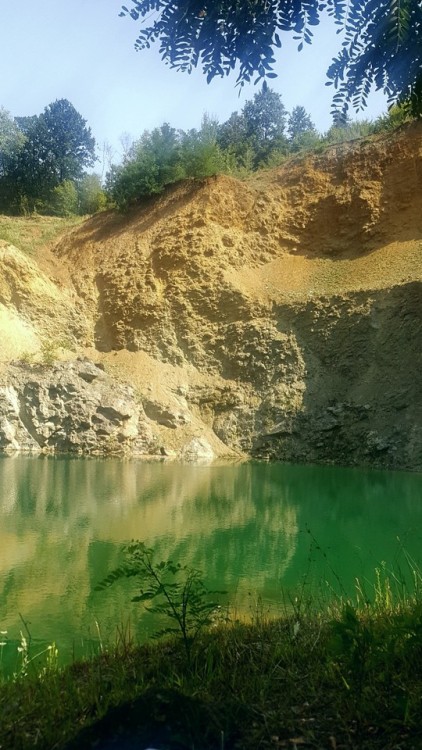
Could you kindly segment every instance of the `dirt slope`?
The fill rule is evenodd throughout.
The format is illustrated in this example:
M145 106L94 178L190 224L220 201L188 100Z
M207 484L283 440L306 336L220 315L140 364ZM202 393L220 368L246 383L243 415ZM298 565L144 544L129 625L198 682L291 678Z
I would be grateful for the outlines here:
M100 213L62 238L52 249L62 277L51 283L68 299L73 298L78 324L59 313L76 344L96 360L102 360L109 372L134 384L163 452L180 451L189 439L205 439L216 455L232 451L297 460L422 468L421 306L422 242L422 124L417 124L393 135L330 148L324 154L290 159L281 168L257 174L245 183L226 176L178 185L125 217ZM180 410L180 398L190 417L170 425L162 415ZM35 317L28 301L25 314L32 323ZM8 315L17 312L9 294Z

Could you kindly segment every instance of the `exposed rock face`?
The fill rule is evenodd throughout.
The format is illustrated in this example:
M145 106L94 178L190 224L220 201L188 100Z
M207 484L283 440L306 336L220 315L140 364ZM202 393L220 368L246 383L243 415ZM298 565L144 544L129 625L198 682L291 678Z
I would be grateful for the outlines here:
M191 420L191 416L188 409L186 399L178 397L175 405L170 403L164 404L159 401L145 398L143 404L145 414L152 420L163 426L171 428L176 428L182 425L190 424Z
M245 391L241 400L223 405L216 395L214 430L222 441L258 456L292 461L332 463L422 469L422 283L414 282L389 289L355 293L342 296L315 299L304 305L280 306L275 310L279 326L290 326L290 341L296 342L287 361L283 351L272 357L272 366L269 370L270 381L261 378L256 367L250 372L256 372L253 391L255 398Z
M85 339L86 319L72 289L62 289L41 270L38 264L18 249L0 239L0 361L10 360L24 352L28 353L36 351L42 341L47 339L51 342L75 344Z
M44 276L42 286L35 285L36 267L33 263L19 283L8 253L6 281L0 288L0 322L20 320L22 339L31 334L40 339L68 331L81 352L102 362L106 371L92 378L87 364L55 366L51 371L8 369L0 399L1 447L19 446L91 451L116 443L125 451L208 460L213 456L240 454L283 460L422 469L422 123L393 135L328 149L325 154L293 158L280 168L254 176L247 183L224 177L179 185L125 217L101 213L64 237L53 251L64 270L62 290Z
M11 366L6 383L0 387L0 448L7 452L18 451L41 452L68 451L81 453L104 454L117 453L146 454L156 451L157 440L140 405L135 402L133 388L116 383L98 367L87 360L78 360L72 362L57 364L52 367L38 366L33 367Z
M261 444L255 443L254 448L258 455L312 462L321 461L334 463L422 469L422 283L415 282L372 293L360 292L342 297L320 299L298 310L291 320L303 353L306 373L303 404L291 420L287 414L267 435L261 435Z

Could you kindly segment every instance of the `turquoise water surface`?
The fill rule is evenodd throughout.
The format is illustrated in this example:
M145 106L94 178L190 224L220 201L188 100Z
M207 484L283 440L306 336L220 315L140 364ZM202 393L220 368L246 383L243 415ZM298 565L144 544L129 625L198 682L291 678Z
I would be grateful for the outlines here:
M35 644L57 643L61 655L65 660L98 647L100 633L104 642L114 638L117 626L130 621L133 634L145 639L155 627L150 615L142 615L142 606L128 603L135 591L132 579L103 592L94 591L95 584L120 562L122 543L139 538L155 549L157 561L168 557L201 569L209 586L226 590L233 611L248 615L258 606L276 613L294 590L313 590L320 596L331 591L352 593L356 576L367 582L369 592L377 565L406 569L407 554L420 561L422 530L422 474L322 467L251 463L198 466L171 463L71 458L17 457L0 458L0 630L8 631L2 659L13 660L24 619Z

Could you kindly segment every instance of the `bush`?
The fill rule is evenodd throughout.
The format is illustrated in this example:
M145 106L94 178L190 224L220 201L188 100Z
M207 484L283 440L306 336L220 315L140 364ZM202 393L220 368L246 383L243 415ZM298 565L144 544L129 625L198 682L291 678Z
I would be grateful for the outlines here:
M327 132L324 137L325 142L329 144L334 144L347 142L373 134L375 131L375 124L369 120L357 120L355 121L350 121L342 125L338 125L334 124Z
M411 113L409 105L404 104L402 105L395 105L391 107L386 115L381 116L375 121L374 126L375 132L389 132L404 124L411 122L414 118Z
M307 130L297 135L292 138L289 145L292 152L296 152L304 150L313 150L317 148L321 145L321 137L319 133L315 130Z
M165 186L188 177L201 178L211 176L228 170L227 166L228 160L217 142L217 123L205 115L200 131L192 130L187 133L177 131L166 123L150 132L146 130L140 140L133 145L123 164L119 166L113 166L107 176L106 191L119 208L124 209L140 199L162 192Z
M49 208L56 216L67 217L76 214L78 211L78 194L74 183L70 180L66 180L53 189L50 201L46 206L47 212Z

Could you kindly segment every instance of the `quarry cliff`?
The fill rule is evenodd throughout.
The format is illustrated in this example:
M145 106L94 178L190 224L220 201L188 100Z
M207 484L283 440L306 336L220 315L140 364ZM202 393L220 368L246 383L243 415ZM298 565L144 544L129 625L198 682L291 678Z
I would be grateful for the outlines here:
M97 214L47 247L28 255L0 240L0 450L51 450L202 458L245 456L296 461L422 470L422 122L393 133L328 148L322 153L291 157L276 169L262 171L243 181L224 176L180 183L123 215L111 212Z

